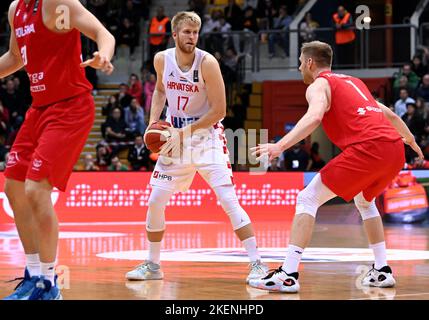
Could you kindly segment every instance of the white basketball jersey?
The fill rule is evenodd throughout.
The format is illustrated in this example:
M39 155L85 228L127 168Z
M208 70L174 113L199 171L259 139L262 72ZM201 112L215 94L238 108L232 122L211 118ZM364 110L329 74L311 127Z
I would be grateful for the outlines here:
M207 52L197 48L195 50L195 58L191 69L186 72L181 71L177 63L175 54L176 48L165 49L163 83L166 93L168 104L166 119L174 128L182 128L196 121L208 112L210 107L208 101L206 88L201 71L201 64L203 59Z

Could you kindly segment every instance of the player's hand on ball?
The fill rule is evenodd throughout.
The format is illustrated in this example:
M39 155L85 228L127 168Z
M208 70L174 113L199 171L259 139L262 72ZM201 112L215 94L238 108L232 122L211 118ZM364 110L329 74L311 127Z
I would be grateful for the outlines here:
M252 153L253 156L256 156L256 160L260 161L262 159L268 157L268 160L271 161L276 158L280 156L283 151L278 144L275 144L269 143L267 144L260 144L250 149Z
M163 128L169 131L171 136L168 139L165 144L161 147L160 152L161 155L167 156L175 158L180 157L181 153L183 138L183 130L177 128L166 126Z
M83 62L79 65L84 68L89 66L95 69L96 69L100 70L108 75L112 74L114 70L114 66L113 65L110 61L107 56L100 54L98 51L93 53L93 58L89 59L84 62Z

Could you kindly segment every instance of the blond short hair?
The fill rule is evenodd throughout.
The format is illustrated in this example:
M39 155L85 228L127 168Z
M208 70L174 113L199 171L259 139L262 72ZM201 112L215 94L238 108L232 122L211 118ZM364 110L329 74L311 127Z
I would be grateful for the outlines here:
M179 27L182 23L186 23L186 22L198 25L198 28L202 27L201 26L201 18L195 12L191 11L181 11L176 14L173 18L171 23L173 32L177 32Z
M319 41L308 42L303 44L300 52L308 58L312 58L315 62L318 67L331 67L333 55L333 51L330 45L326 43Z

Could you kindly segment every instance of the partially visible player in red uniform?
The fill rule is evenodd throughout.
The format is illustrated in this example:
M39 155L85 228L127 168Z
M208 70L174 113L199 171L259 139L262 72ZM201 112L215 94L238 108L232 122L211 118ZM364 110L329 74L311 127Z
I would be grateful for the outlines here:
M0 58L0 77L5 77L24 67L28 73L33 101L7 159L5 191L14 213L16 226L26 255L26 267L23 281L18 285L14 293L5 298L15 300L50 300L63 298L55 283L55 267L58 237L58 222L51 201L51 193L54 186L64 192L73 167L79 157L93 124L95 111L91 85L86 79L84 69L87 65L111 75L114 69L110 61L114 53L115 39L95 17L77 0L16 0L11 5L9 11L9 19L11 31L9 51ZM82 62L80 31L98 44L98 50L91 59Z
M306 98L309 105L307 113L300 119L296 126L276 144L263 144L251 149L258 159L267 157L271 160L277 157L284 151L311 134L321 123L329 139L341 149L342 153L331 161L318 173L307 187L298 194L295 214L287 253L283 265L264 278L250 281L251 286L267 290L293 293L299 291L298 268L304 249L310 241L318 208L332 198L339 196L348 201L353 199L362 217L365 230L375 257L373 268L367 273L362 282L363 286L390 287L396 285L391 269L387 264L383 225L374 200L402 169L405 163L404 150L404 141L423 159L423 154L405 123L387 107L375 101L367 87L361 80L350 76L331 72L332 50L328 44L316 41L303 44L300 59L301 64L299 69L303 77L304 83L309 85L306 92Z

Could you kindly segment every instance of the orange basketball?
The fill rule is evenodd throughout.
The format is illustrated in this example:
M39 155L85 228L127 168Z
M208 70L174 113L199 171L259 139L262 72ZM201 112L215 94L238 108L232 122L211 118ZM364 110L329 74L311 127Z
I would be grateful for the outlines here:
M154 153L159 153L160 149L170 136L169 130L163 128L162 126L167 126L171 127L171 124L165 121L160 120L160 121L155 122L149 126L144 135L144 141L148 149Z

